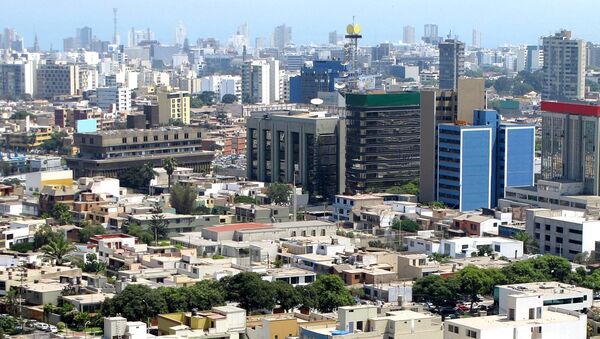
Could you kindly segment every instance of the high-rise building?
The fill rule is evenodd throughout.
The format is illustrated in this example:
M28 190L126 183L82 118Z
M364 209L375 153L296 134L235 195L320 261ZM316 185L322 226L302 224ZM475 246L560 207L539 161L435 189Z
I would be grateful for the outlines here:
M185 40L187 36L187 31L185 26L180 22L175 31L175 44L179 46L183 46Z
M408 44L414 44L415 42L415 27L413 26L404 26L403 31L403 43Z
M76 40L77 46L78 48L82 48L87 50L91 50L92 40L92 28L85 26L86 27L78 28L76 31Z
M267 60L263 59L247 61L242 66L242 98L244 102L255 103L268 104L276 102L280 100L279 91L279 61L271 58Z
M12 42L18 40L18 35L15 29L9 27L5 27L4 30L3 38L2 43L2 48L9 49L11 48Z
M292 42L292 31L291 27L287 26L284 24L279 26L275 27L273 34L273 47L280 49L283 49Z
M295 103L310 103L311 99L316 98L319 92L330 92L334 91L335 79L340 77L340 73L345 71L346 67L340 61L330 60L316 60L302 67L300 76L297 76L290 79L290 102Z
M45 64L39 65L36 73L37 85L37 97L42 98L53 98L54 96L67 95L74 95L78 94L79 88L79 66L72 64L61 64L49 61Z
M544 77L542 95L543 100L581 100L585 98L586 45L584 41L579 39L572 39L570 31L562 30L554 35L543 38L543 52L544 56L543 63Z
M424 33L422 39L425 42L431 44L437 44L441 41L440 40L438 33L438 25L436 24L425 24L424 27Z
M543 50L540 46L536 45L527 45L527 58L525 68L528 72L533 72L543 68Z
M29 95L34 96L36 87L36 66L34 62L22 60L24 61L16 61L9 63L0 64L0 98L8 98L17 99Z
M288 111L269 111L267 112L253 112L247 121L247 177L251 180L258 180L268 182L276 182L293 183L296 172L295 180L312 199L328 199L344 190L343 161L345 139L340 126L340 118L324 112Z
M118 112L127 112L131 111L131 91L128 87L116 86L114 87L101 87L97 89L97 103L100 108L105 111Z
M473 29L472 32L472 40L471 47L474 48L480 48L481 46L481 32L475 29Z
M583 194L592 195L600 195L600 160L598 154L598 137L600 133L600 106L587 103L573 103L546 101L542 101L541 107L542 113L542 152L541 175L544 180L563 180L583 182Z
M180 121L187 125L190 124L190 93L186 91L159 91L158 95L158 102L160 121L161 123L176 120Z
M600 67L600 44L587 43L587 50L586 54L587 58L587 62L586 66L591 67L597 68Z
M474 125L469 125L459 122L452 124L439 124L438 129L437 190L437 200L462 211L470 211L482 208L495 208L498 198L504 197L504 191L505 187L533 186L534 180L535 125L517 125L500 123L500 116L495 110L475 110L474 115Z
M347 117L345 121L347 125L346 140L346 192L351 194L358 193L363 193L369 190L383 190L391 186L400 185L414 179L419 176L420 110L420 94L413 92L403 92L399 93L375 94L365 94L351 93L346 96Z
M458 80L464 73L464 55L465 47L463 42L453 39L448 39L439 44L439 88L442 90L449 89L456 90L458 85Z
M339 41L340 40L337 31L331 31L333 32L329 32L328 37L328 43L332 45L336 45Z
M421 133L420 142L420 200L426 202L435 201L437 197L437 133L438 125L442 123L453 123L457 121L463 121L467 123L473 123L473 111L486 108L486 94L483 78L459 78L458 91L448 90L422 90L420 102L421 113L420 118Z

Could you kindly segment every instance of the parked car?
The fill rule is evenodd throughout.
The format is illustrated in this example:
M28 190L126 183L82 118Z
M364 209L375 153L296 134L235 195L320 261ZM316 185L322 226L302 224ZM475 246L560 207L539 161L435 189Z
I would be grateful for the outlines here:
M59 332L58 331L58 328L57 327L53 325L49 325L49 329L48 332L55 333Z
M36 323L34 326L36 329L44 331L48 331L49 327L49 325L45 323L43 323L39 322L41 323Z

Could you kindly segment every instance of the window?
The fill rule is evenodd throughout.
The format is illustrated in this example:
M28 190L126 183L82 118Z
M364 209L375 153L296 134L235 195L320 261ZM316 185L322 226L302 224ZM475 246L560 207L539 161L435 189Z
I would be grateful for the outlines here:
M158 141L158 137L156 134L153 138L154 141Z
M448 325L448 331L452 333L458 334L459 332L459 327L454 325Z
M559 233L563 233L563 227L561 227L557 226L556 228L556 232Z
M509 308L508 312L508 316L509 320L513 320L514 322L515 318L515 309Z
M467 337L473 338L477 338L477 332L472 330L467 329L466 333Z
M122 143L125 144L127 143L127 138L122 138Z
M147 142L148 141L148 137L146 136L144 136L143 139L144 142Z
M551 229L551 225L545 225L545 229L546 231L550 231Z
M535 309L533 308L529 308L529 319L535 319Z

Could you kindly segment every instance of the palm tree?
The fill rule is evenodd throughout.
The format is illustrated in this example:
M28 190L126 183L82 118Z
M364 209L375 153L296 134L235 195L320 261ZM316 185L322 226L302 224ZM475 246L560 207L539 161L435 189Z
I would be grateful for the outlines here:
M165 159L163 163L163 167L165 170L168 176L168 188L170 192L172 174L173 174L177 167L177 163L175 159L171 157L166 159Z
M72 243L68 242L64 236L52 240L47 244L41 247L40 249L43 254L45 258L55 262L56 265L62 265L66 260L67 262L70 258L69 254L77 249Z
M140 176L144 179L143 186L144 186L149 189L150 187L150 182L157 174L158 173L154 170L154 166L150 163L145 163L140 169Z

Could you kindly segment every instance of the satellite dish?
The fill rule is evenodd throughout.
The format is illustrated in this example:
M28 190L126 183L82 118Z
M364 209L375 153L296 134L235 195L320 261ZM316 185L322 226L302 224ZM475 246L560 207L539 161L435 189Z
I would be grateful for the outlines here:
M334 88L339 90L345 88L346 86L346 84L344 83L339 82L334 84Z
M316 106L323 104L323 100L320 98L314 98L310 100L310 103L314 105L318 105Z
M353 28L353 30L354 34L358 34L356 35L360 34L361 30L361 28L359 24L355 24Z
M349 65L349 62L348 61L345 61L341 62L342 67L343 66L345 66Z
M354 32L354 26L352 24L348 24L346 28L346 31L348 35L352 35Z

